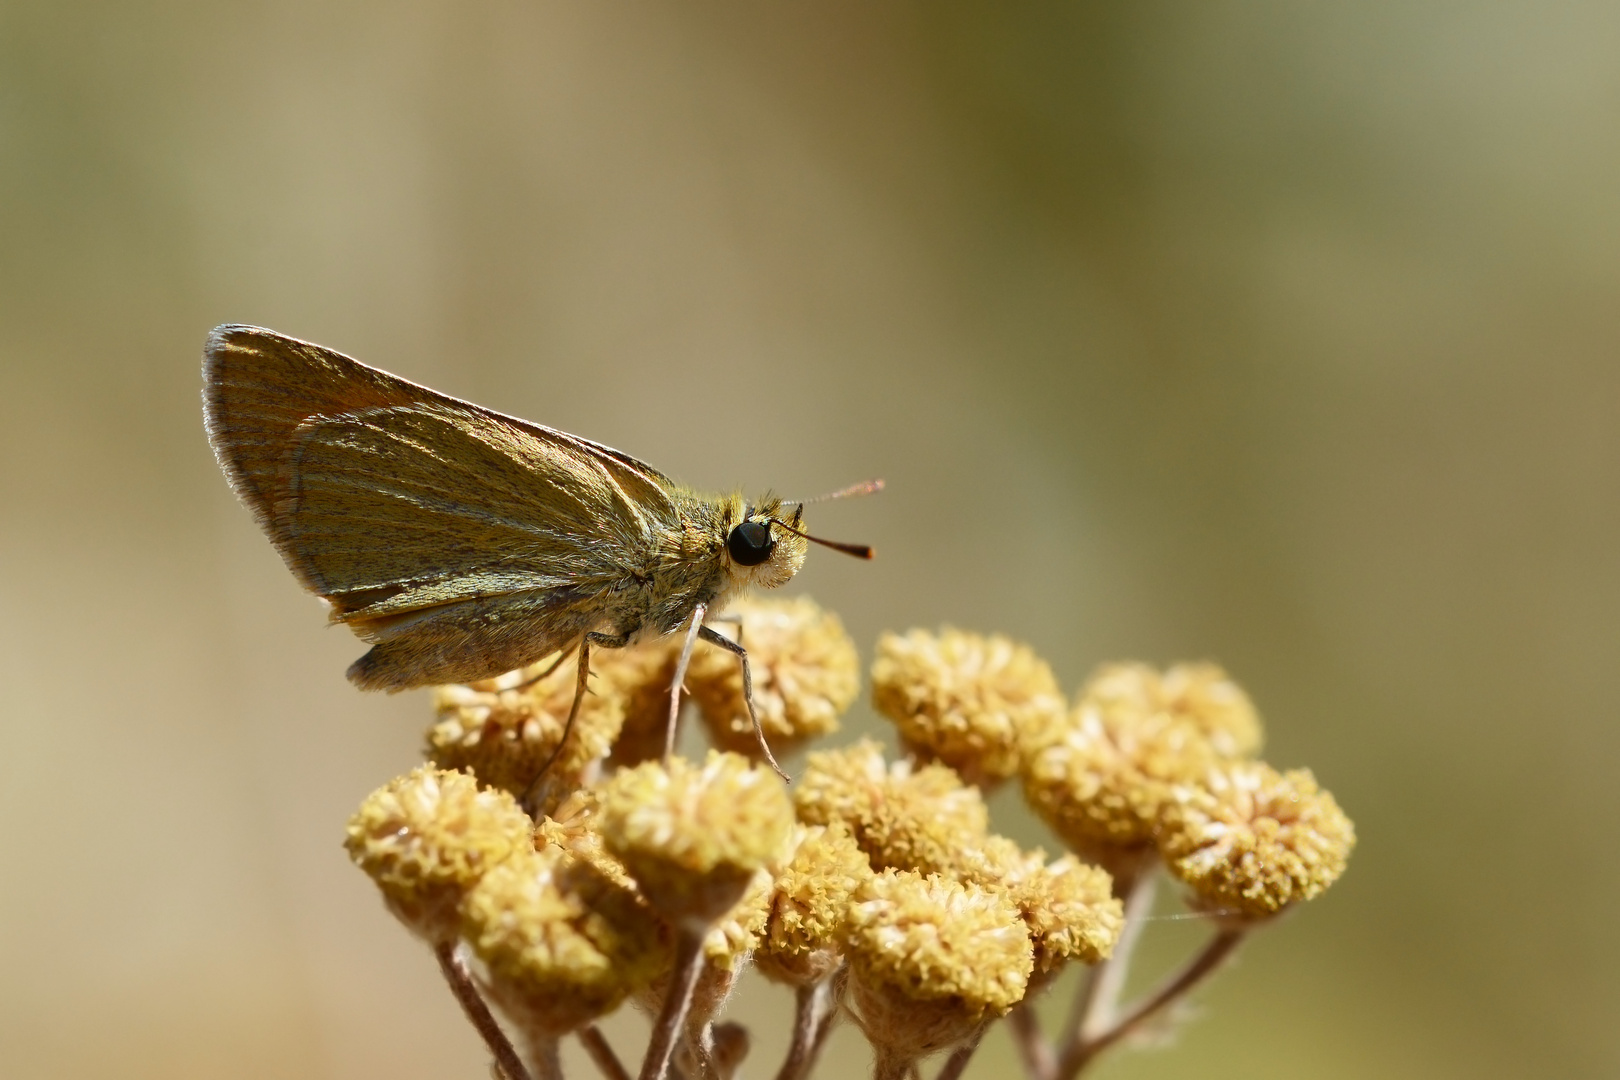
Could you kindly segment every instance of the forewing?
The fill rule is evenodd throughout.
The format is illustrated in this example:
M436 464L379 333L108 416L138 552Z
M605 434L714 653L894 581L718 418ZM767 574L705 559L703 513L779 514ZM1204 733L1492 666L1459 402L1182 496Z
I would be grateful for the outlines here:
M273 513L312 586L344 612L364 608L368 617L463 599L538 588L601 588L641 563L652 527L645 514L602 462L559 440L545 440L482 415L428 403L367 410L354 415L309 421L298 433Z
M655 523L673 513L668 478L630 457L550 428L494 413L387 374L324 348L252 327L221 327L211 335L204 361L205 413L209 436L223 467L288 564L307 586L333 602L337 618L372 619L450 603L522 591L588 588L624 571Z

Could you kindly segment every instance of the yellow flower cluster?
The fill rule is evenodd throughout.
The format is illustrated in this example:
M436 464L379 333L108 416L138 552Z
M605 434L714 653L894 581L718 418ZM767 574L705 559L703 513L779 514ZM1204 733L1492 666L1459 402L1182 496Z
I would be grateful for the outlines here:
M606 850L619 860L652 904L671 922L710 925L738 903L757 871L779 855L792 826L792 810L780 780L738 755L711 751L708 761L700 767L677 757L666 763L650 762L618 772L602 787L599 826Z
M464 903L463 932L472 951L486 965L488 989L504 1011L526 1030L560 1035L616 1008L628 995L653 980L669 962L668 937L640 896L590 865L549 846L539 851L530 849L492 869L468 895Z
M549 775L559 778L554 803L565 789L582 785L592 764L607 754L619 734L625 718L624 702L618 694L587 694L582 700L571 733L554 761L576 693L576 667L553 656L529 668L473 684L440 686L434 693L439 720L427 733L428 759L442 768L467 770L483 783L522 796L549 761Z
M544 1075L555 1074L555 1041L634 998L659 1016L655 1052L692 1075L724 1075L747 1048L746 1032L713 1022L745 965L798 989L794 1076L801 1076L843 1000L877 1051L880 1075L904 1076L925 1053L973 1043L984 1026L1051 982L1066 963L1104 964L1123 934L1125 896L1149 866L1161 864L1190 888L1195 906L1230 925L1252 923L1319 894L1342 873L1355 838L1350 821L1305 770L1280 774L1258 760L1260 721L1244 693L1217 667L1116 665L1098 670L1069 708L1048 664L1022 643L952 630L883 635L872 670L874 707L896 723L905 756L891 761L875 740L811 754L791 795L760 758L735 656L707 643L695 651L686 684L717 747L701 763L663 756L677 646L671 641L592 655L592 682L563 741L578 676L568 661L437 692L438 719L427 736L431 762L368 796L349 824L346 847L402 922L438 949L469 960L478 991L501 1010ZM739 607L759 718L773 745L790 745L834 729L858 688L856 650L838 620L807 600L747 602ZM1055 859L992 832L983 789L1017 775L1031 805L1070 850ZM518 798L544 812L531 820Z
M1136 663L1102 667L1082 689L1077 705L1058 722L1027 732L1023 744L1023 783L1028 802L1073 850L1116 870L1139 866L1144 858L1157 857L1190 888L1195 903L1205 910L1249 918L1262 917L1320 893L1342 873L1354 841L1353 827L1329 794L1319 790L1308 772L1282 774L1250 758L1263 739L1258 715L1242 690L1214 664L1182 665L1163 673Z
M751 657L754 707L766 737L777 753L790 751L808 740L836 732L839 718L853 702L859 689L859 659L855 646L836 615L824 611L810 599L770 600L746 598L733 603L728 610L746 632L742 640ZM750 754L756 749L756 736L744 700L741 667L731 652L705 642L694 650L687 680L715 747Z
M966 780L982 786L1004 780L1019 772L1019 744L1024 731L1056 723L1064 711L1063 697L1050 667L1027 646L999 635L984 637L947 628L937 634L915 629L904 635L884 634L879 640L872 671L874 707L897 726L903 747L921 760L938 760L952 767Z
M1354 842L1353 825L1330 794L1319 789L1310 770L1293 770L1280 775L1264 762L1241 762L1207 772L1201 785L1177 785L1161 812L1160 847L1174 875L1190 885L1199 904L1212 912L1251 918L1273 915L1294 902L1313 899L1341 875Z
M980 791L942 764L887 763L877 743L867 739L842 751L813 753L794 797L800 821L846 828L875 870L930 876L1005 895L1022 921L1041 972L1049 972L1071 957L1093 964L1107 955L1122 926L1120 902L1111 895L1109 874L1071 859L1048 865L1044 852L1024 852L1013 841L988 833L988 812Z
M411 929L433 943L452 939L458 934L460 903L488 871L531 846L532 822L507 792L481 788L471 775L422 767L394 780L369 796L348 823L345 845L354 861L375 881L393 913Z
M892 870L870 877L857 892L850 916L849 939L852 999L864 1030L879 1054L909 1061L961 1041L986 1019L1003 1014L1023 998L1033 966L1032 944L1017 906L1005 891L967 884L938 875Z
M869 861L846 827L836 822L830 825L797 825L791 846L793 854L776 876L765 931L753 958L769 979L794 985L807 985L831 976L842 963L841 943L845 933L851 897L872 872Z

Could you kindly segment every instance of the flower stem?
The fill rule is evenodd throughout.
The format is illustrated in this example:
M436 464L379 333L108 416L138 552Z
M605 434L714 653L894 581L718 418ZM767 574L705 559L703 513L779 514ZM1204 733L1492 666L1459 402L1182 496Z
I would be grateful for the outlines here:
M820 1042L819 1035L823 1025L827 1023L831 996L830 979L823 979L797 988L794 1025L789 1049L777 1076L777 1080L802 1080L813 1061Z
M1066 1057L1073 1049L1089 1040L1095 1033L1111 1024L1128 975L1133 952L1144 930L1155 900L1158 876L1155 866L1149 864L1136 873L1125 887L1124 902L1124 925L1110 957L1093 969L1077 997L1063 1038L1063 1053Z
M704 962L702 947L703 937L701 932L683 928L678 937L675 968L640 1071L640 1080L666 1080L673 1051L684 1024Z
M990 1022L987 1020L977 1026L974 1030L949 1056L937 1075L935 1080L959 1080L977 1049Z
M528 1041L527 1045L530 1070L537 1080L563 1080L560 1052L560 1039L555 1035L536 1031Z
M586 1025L577 1032L578 1038L593 1061L607 1080L631 1080L628 1073L611 1046L595 1025Z
M1184 996L1222 964L1243 940L1247 930L1240 928L1223 928L1218 930L1205 945L1187 964L1108 1027L1066 1051L1060 1064L1059 1075L1066 1080L1070 1080L1091 1062L1097 1054L1130 1033L1151 1017L1176 1000Z
M1052 1046L1041 1030L1038 1016L1032 1003L1026 1000L1013 1007L1008 1019L1014 1042L1029 1080L1056 1080L1057 1060Z
M451 943L439 943L434 946L434 952L442 973L467 1018L481 1036L499 1069L510 1080L530 1080L530 1073L479 993L464 963Z
M684 1056L680 1059L682 1064L689 1067L689 1071L695 1072L695 1080L720 1080L720 1075L715 1058L712 1026L705 1022L686 1032L683 1040Z
M891 1050L874 1045L873 1080L906 1080L910 1077L915 1066L915 1058L909 1055L896 1054Z

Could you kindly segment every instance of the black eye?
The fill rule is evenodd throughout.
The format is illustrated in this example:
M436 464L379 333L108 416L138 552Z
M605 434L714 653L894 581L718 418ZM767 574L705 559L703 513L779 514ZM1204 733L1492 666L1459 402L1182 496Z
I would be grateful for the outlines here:
M727 540L727 549L733 561L744 566L754 566L762 563L770 557L776 542L771 538L768 526L759 522L747 521L732 529Z

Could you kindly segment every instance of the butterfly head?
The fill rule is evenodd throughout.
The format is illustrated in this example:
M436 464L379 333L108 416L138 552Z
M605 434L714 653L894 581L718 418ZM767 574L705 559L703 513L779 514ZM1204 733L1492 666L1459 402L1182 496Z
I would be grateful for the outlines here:
M831 541L809 535L801 530L804 502L783 504L782 500L768 496L758 504L744 503L740 496L734 496L727 506L725 528L725 561L733 587L775 587L791 579L803 565L808 545L812 542L861 558L870 559L874 555L870 547ZM876 491L882 482L861 486ZM793 506L791 514L786 513L786 506Z
M725 545L725 563L732 582L737 587L776 587L790 580L804 564L809 539L796 530L802 515L802 507L797 507L789 519L782 516L783 505L779 499L768 497L758 503L746 503L739 497L733 499L728 509Z

